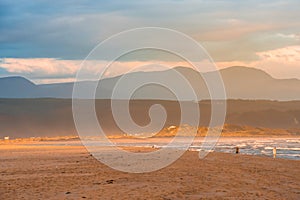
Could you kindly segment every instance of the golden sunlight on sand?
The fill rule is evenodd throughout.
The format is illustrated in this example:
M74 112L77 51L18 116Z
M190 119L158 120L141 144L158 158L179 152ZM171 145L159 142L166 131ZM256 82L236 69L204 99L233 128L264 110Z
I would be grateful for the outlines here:
M199 160L197 152L187 152L178 160L170 166L155 172L140 174L132 174L116 171L102 164L89 155L84 147L71 145L57 146L45 143L41 146L36 143L24 142L20 143L0 144L0 171L1 175L0 186L0 199L80 199L84 198L89 199L300 199L300 175L299 161L292 160L276 159L266 157L218 153L211 153L203 160Z

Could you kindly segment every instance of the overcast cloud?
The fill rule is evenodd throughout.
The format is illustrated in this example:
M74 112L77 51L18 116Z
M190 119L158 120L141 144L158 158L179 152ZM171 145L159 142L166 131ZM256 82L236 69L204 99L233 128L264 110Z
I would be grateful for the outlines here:
M281 53L286 56L287 51L298 49L300 45L300 1L296 0L254 1L221 1L184 1L177 0L157 1L73 1L69 0L55 1L46 0L40 1L31 1L19 0L15 1L3 0L0 3L0 76L15 75L23 75L29 78L41 81L51 78L56 81L70 80L75 76L78 65L97 44L112 35L124 30L138 27L151 26L156 26L174 29L189 35L203 45L221 68L234 63L265 69L274 76L286 78L300 78L300 70L299 61L280 60L276 59L272 60L265 58L268 53ZM21 66L28 66L27 71L15 71ZM141 61L139 57L135 57L127 62ZM279 73L278 66L285 67L284 73ZM272 62L274 70L270 66Z

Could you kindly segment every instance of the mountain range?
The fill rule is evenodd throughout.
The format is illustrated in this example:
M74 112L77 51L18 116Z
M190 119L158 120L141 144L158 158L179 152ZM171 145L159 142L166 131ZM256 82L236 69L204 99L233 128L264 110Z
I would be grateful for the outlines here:
M230 99L261 99L285 101L294 100L300 100L300 80L296 79L278 79L274 78L262 70L252 68L237 66L221 69L220 74L223 80L227 98ZM144 79L157 82L164 82L170 88L177 88L181 95L185 97L183 100L191 100L186 88L187 84L178 79L178 74L171 70L164 71L142 72L134 72L126 74L125 78L121 76L107 78L100 80L96 92L96 99L112 99L112 92L118 81L122 79L122 90L119 90L117 94L118 99L126 99L126 93L135 83L143 81ZM40 84L38 85L23 77L6 77L0 79L0 98L72 98L72 94L74 82L50 84ZM190 68L182 67L173 68L185 77L196 93L198 99L210 99L209 93L203 77L210 77L212 72L203 73L201 77L198 72ZM149 99L176 100L174 94L165 87L159 86L155 85L147 85L136 91L132 97L134 99ZM87 88L94 83L91 81L83 81L78 83L83 88Z

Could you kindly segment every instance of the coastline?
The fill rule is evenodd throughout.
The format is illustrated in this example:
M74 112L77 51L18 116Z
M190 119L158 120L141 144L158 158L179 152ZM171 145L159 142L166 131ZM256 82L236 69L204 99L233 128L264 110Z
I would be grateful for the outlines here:
M277 157L279 158L295 160L300 160L300 136L282 136L264 137L260 136L256 137L241 137L221 136L214 147L205 146L205 137L195 137L188 150L191 151L200 151L205 149L211 151L227 153L234 153L238 146L240 154L264 156L265 157L272 157L273 153L272 151L274 147L277 148ZM22 138L10 140L0 140L0 148L21 148L38 146L42 147L53 146L67 146L72 147L87 145L95 145L105 147L112 145L118 146L120 148L149 148L153 150L163 148L173 140L173 137L161 137L139 138L117 137L109 138L110 144L99 138L87 138L87 140L80 140L80 137L68 136L64 137L54 137L32 138ZM178 137L176 144L172 144L173 148L182 149L182 145L186 144L188 137Z
M245 199L300 199L300 177L299 160L274 159L266 157L214 152L200 160L197 152L188 151L178 160L169 166L155 172L140 174L133 174L116 171L99 162L90 155L83 146L27 146L13 144L15 145L0 145L0 157L1 161L0 170L1 174L0 189L0 195L2 199L17 199L26 198L39 199L43 198L52 199L77 199L84 198L91 199L95 198L108 199L146 199L228 199L232 198Z

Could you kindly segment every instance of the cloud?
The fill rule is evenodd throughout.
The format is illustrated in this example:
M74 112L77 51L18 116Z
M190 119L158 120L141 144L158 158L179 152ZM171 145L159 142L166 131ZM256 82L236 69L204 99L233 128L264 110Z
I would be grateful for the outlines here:
M7 58L5 59L0 59L0 76L6 76L19 75L27 77L36 83L44 83L67 82L75 81L76 77L76 74L80 68L83 60L66 60L51 58L30 58L26 59L16 58ZM261 69L265 71L276 78L296 78L300 79L300 46L286 46L288 47L279 48L272 50L257 52L256 55L258 59L254 61L242 62L244 61L215 62L219 68L224 68L232 66L246 66ZM117 61L108 67L107 71L102 71L110 64L108 61L98 60L87 60L85 63L83 72L86 76L88 80L93 79L97 79L100 72L104 74L104 78L117 76L130 71L159 71L178 66L183 66L192 67L188 62L182 61L175 61L171 62L167 61ZM208 60L196 63L201 66L203 72L208 71L209 68L204 68L210 64Z
M233 40L223 41L211 41L202 43L207 50L210 54L213 59L217 62L245 62L256 61L260 59L258 52L270 51L271 50L278 49L290 46L300 45L300 40L297 39L297 37L291 37L289 33L287 38L287 36L281 36L283 35L276 33L255 33L238 38Z
M28 59L11 58L0 60L0 76L6 76L19 75L27 77L36 83L45 83L68 82L75 81L76 74L80 68L82 60L65 60L50 58L36 58ZM288 46L288 47L267 51L260 52L256 53L260 60L245 62L238 61L224 62L216 62L217 68L224 68L232 66L246 66L261 69L265 71L276 78L296 78L300 79L300 46ZM117 61L110 65L104 73L104 78L117 76L130 71L159 71L178 66L183 66L192 67L189 63L182 61L173 62L161 61L124 61L126 62ZM85 67L83 71L88 80L93 79L97 79L100 72L102 72L110 63L106 61L89 60L85 62ZM208 60L196 63L203 68L201 68L203 72L208 71L209 68L204 68L211 63Z
M54 77L60 76L67 77L74 76L80 64L80 61L68 60L59 60L52 58L33 58L29 59L11 58L6 58L1 60L1 64L0 64L2 68L6 69L6 71L12 74L20 74L29 75L34 78L35 77L47 77L56 76Z
M64 0L54 3L49 0L35 2L2 0L0 7L0 57L19 57L23 58L38 57L42 58L49 57L65 59L83 59L94 46L111 35L127 29L146 26L161 26L178 30L191 36L201 42L208 41L212 43L213 52L217 48L227 50L231 44L234 49L242 39L246 39L251 36L263 39L266 35L271 36L278 32L289 35L299 33L300 22L298 9L300 2L291 0L283 1L232 1L177 1L169 0L161 2L157 0L151 1L124 1L120 0L114 1L72 1ZM247 57L252 59L256 56L249 50L253 47L246 44L240 47L241 59ZM229 54L229 58L222 56L217 56L224 61L232 60ZM270 46L273 41L269 41L266 46Z
M224 1L201 1L195 0L189 1L185 0L179 1L170 0L162 1L157 0L149 1L141 0L125 1L121 0L111 1L83 1L77 0L73 1L65 0L54 3L50 0L38 1L22 1L0 0L0 58L4 58L0 64L0 75L22 75L39 82L69 81L74 79L81 62L98 43L118 32L137 27L154 26L166 27L180 31L192 37L205 47L215 61L222 67L238 64L251 66L264 69L276 77L299 77L299 63L295 48L300 45L300 14L299 10L300 0L279 0L271 1L267 0L239 1L232 0ZM115 63L115 67L106 74L112 76L120 74L136 65L149 64L152 60L142 60L142 57L133 57L123 62ZM84 73L91 74L97 69L102 69L108 62L104 61L89 61L89 69ZM173 65L185 65L168 58L163 63ZM107 50L113 52L114 47Z
M298 63L296 64L300 65L300 46L288 46L288 47L272 50L264 52L258 52L257 54L261 59L265 61L269 61L281 63L287 63L291 64L292 63Z
M83 75L83 80L97 80L103 72L103 78L114 77L125 73L139 71L160 71L180 66L184 66L194 68L191 64L183 60L181 61L159 61L155 60L147 61L116 61L112 63L102 60L85 60L83 64L83 60L64 60L52 58L29 58L25 59L15 58L8 58L4 59L0 59L0 76L23 76L37 83L47 83L66 82L75 81L77 72L80 70ZM209 60L204 60L200 62L195 62L202 72L210 71L213 65Z
M277 34L278 36L279 37L291 39L295 39L293 40L299 41L300 39L300 33L298 34L285 34L279 33Z

